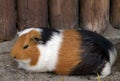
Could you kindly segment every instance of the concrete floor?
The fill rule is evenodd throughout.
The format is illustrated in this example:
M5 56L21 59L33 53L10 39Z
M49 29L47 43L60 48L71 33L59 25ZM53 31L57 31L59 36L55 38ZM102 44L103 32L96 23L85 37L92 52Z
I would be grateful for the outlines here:
M17 65L10 56L10 51L13 45L16 40L16 37L14 40L1 43L0 44L0 81L98 81L95 79L90 79L90 77L95 77L93 76L63 76L50 73L30 73L23 70L17 68ZM119 61L120 57L120 30L115 30L111 29L109 30L108 31L108 32L104 34L104 36L114 43L116 48L117 48L118 54L118 59L113 67L112 72L113 73L109 76L103 79L100 80L103 81L120 81L120 59Z

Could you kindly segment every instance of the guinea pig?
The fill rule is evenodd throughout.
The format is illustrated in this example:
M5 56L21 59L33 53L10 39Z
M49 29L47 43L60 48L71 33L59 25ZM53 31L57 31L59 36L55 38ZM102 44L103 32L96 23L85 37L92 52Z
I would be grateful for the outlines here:
M114 47L112 43L100 35L94 32L89 31L85 30L81 30L69 29L62 30L46 28L28 28L18 33L18 37L19 36L16 42L11 51L11 55L18 63L18 68L20 68L24 69L28 71L37 72L53 72L57 74L66 75L83 75L98 74L102 77L105 77L111 73L111 69L116 59L117 55L116 49Z

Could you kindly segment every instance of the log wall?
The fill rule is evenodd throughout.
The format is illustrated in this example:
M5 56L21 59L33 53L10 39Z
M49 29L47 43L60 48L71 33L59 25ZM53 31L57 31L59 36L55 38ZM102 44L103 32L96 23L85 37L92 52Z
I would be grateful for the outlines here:
M14 0L0 0L0 41L9 40L13 38L15 36L16 32L16 16L15 9Z
M97 32L98 33L103 33L105 30L109 25L108 26L109 22L109 0L80 0L80 26L84 29L85 29Z
M120 0L111 0L111 4L110 13L110 21L113 27L118 28L116 29L120 29Z
M57 28L73 28L78 27L79 23L78 25L78 0L49 0L49 23L50 27Z
M79 28L88 30L99 33L100 34L104 33L107 28L109 28L109 26L111 23L113 27L119 29L120 29L120 1L118 0L0 0L0 41L10 40L14 38L16 34L17 31L32 27L47 27L51 28L68 29L79 29Z
M48 25L48 11L47 0L19 0L17 1L17 5L18 19L18 25L20 30L22 30L29 27L47 27Z

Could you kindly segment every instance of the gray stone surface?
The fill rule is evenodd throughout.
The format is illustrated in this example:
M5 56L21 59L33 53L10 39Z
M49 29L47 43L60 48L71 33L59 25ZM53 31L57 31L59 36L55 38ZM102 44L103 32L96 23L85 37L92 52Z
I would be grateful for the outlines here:
M3 53L5 54L0 54L0 81L97 81L96 79L90 79L90 77L91 77L93 78L94 76L63 76L50 73L33 73L27 72L23 70L17 68L17 65L10 56L10 54L8 53ZM115 66L114 65L113 71L111 75L103 79L100 80L103 81L119 81L120 79L120 72L119 72L115 70Z
M95 79L90 79L90 77L95 77L93 76L63 76L50 73L30 73L23 70L17 68L17 65L10 56L10 51L17 37L14 40L1 43L0 44L0 81L98 81ZM108 32L104 34L104 36L113 42L117 48L118 52L118 56L120 57L120 50L119 52L120 48L120 30L112 29L112 27L109 31L108 29ZM100 80L103 81L120 81L120 60L118 59L116 64L114 66L112 70L112 74L109 76L103 79Z
M12 48L17 38L17 35L13 40L9 41L3 42L0 43L0 55L2 53L6 53L10 52L10 51Z
M120 42L120 30L116 29L114 29L114 28L110 26L107 30L103 35L103 36L109 40L114 44L116 44Z

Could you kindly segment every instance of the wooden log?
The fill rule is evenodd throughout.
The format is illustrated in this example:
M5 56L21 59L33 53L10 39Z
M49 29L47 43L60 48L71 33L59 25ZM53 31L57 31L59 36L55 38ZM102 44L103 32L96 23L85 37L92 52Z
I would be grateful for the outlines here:
M47 0L18 0L17 2L18 16L18 25L20 30L24 29L28 27L48 27L48 11Z
M61 28L59 29L64 28L74 28L78 27L78 18L79 20L78 15L78 0L49 0L49 23L50 27L57 28Z
M97 32L98 33L103 33L109 24L109 0L80 0L80 26L84 29L85 29Z
M110 7L111 5L110 12L110 21L113 27L118 28L116 29L120 29L120 0L111 0L110 4L111 3Z
M15 35L17 31L16 28L16 18L15 5L14 0L0 0L0 41L11 40L13 38L14 38Z

